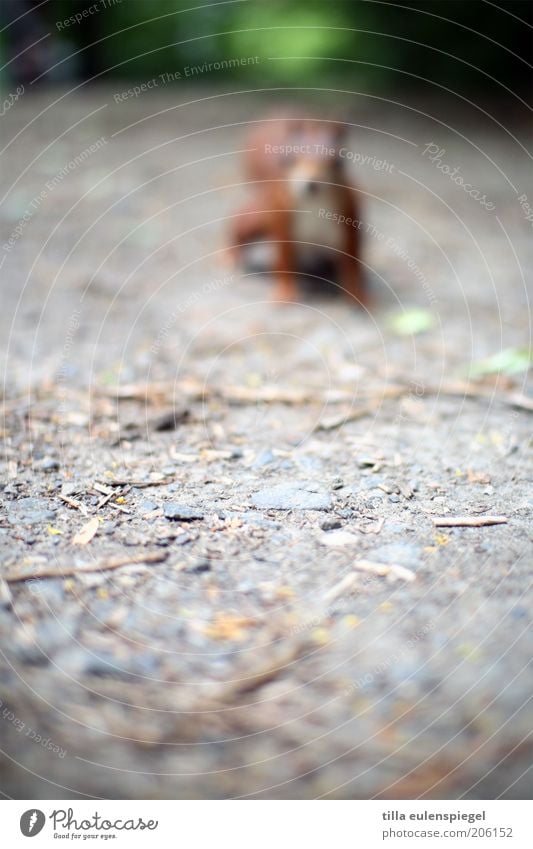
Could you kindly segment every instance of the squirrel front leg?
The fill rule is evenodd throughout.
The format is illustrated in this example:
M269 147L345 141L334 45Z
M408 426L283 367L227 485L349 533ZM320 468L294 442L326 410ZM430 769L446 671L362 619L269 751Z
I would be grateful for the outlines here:
M352 300L356 300L360 306L365 306L369 300L367 287L364 277L364 271L361 264L361 233L360 228L362 224L358 216L358 204L355 191L351 190L346 196L345 211L346 220L353 223L346 223L342 225L344 229L342 244L342 253L339 260L340 272L340 282L345 295Z
M274 271L276 280L275 299L282 301L297 301L298 293L295 246L291 239L290 220L288 213L282 213L278 211L273 222L273 236L276 242L275 261Z

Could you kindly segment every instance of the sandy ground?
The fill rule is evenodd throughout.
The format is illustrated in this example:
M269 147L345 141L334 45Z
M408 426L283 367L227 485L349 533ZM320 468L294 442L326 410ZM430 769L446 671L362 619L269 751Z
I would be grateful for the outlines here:
M338 94L338 110L350 124L351 171L364 192L365 260L375 299L367 312L322 294L288 305L273 304L267 278L234 275L223 262L226 221L247 195L239 165L246 124L268 109L267 95L225 95L200 88L172 90L115 104L112 89L95 88L66 98L61 90L26 95L2 117L1 323L5 405L0 526L1 575L0 786L4 795L20 798L349 797L520 798L530 796L531 663L529 569L531 559L530 410L524 372L467 382L472 364L511 348L530 348L528 285L532 256L532 231L519 197L533 198L525 128L507 117L504 126L475 108L408 107ZM390 320L418 307L433 325L421 334L400 335ZM505 516L505 525L435 528L435 518ZM480 195L472 197L423 152L430 142Z

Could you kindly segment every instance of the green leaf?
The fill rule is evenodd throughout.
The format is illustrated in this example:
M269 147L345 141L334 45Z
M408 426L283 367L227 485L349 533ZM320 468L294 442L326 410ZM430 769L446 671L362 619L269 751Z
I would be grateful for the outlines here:
M529 349L509 348L501 351L491 356L476 362L471 365L470 372L471 376L481 376L491 374L502 373L508 375L512 375L528 371L532 363L532 353Z
M415 335L428 331L434 327L435 323L434 315L429 311L421 309L405 310L393 316L389 320L389 324L392 330L397 334L403 336Z

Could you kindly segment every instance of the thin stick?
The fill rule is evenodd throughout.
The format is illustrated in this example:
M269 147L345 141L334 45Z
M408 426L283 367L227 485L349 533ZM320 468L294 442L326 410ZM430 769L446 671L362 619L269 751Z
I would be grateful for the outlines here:
M162 383L143 385L126 385L114 387L96 387L92 390L100 396L111 397L117 400L145 400L155 396L162 395L170 399L179 394L200 400L215 397L234 403L255 403L259 402L292 404L315 403L339 403L355 400L353 391L340 388L321 393L311 390L272 386L250 387L230 385L216 388L196 381L182 381L173 385ZM436 386L428 385L423 387L423 396L462 396L476 398L487 398L529 411L533 411L533 398L517 391L497 392L493 387L467 381L448 381ZM359 400L378 402L382 400L398 398L411 393L412 387L407 383L371 387L373 391L358 392ZM369 407L367 411L372 412L374 407Z
M527 411L533 412L533 399L519 392L497 393L489 388L467 383L457 382L434 387L430 386L424 388L423 396L450 397L456 396L474 398L485 398ZM384 388L383 392L373 402L361 407L352 407L344 413L323 420L316 425L315 431L327 431L332 430L376 412L383 402L388 399L398 399L407 395L411 391L409 386L401 387L393 386Z
M333 430L346 424L372 414L378 409L381 403L381 398L372 404L360 407L355 407L342 414L321 420L314 428L315 431L328 431Z
M69 564L56 569L50 568L44 568L36 571L10 572L3 576L4 580L9 583L14 583L34 579L62 577L90 572L109 571L128 565L162 562L168 557L168 551L154 551L141 554L134 554L97 561L93 563L85 563L79 566Z
M164 402L172 405L177 397L200 401L211 398L220 399L232 404L277 403L295 405L310 403L333 404L354 403L354 391L340 387L321 392L293 387L286 388L266 385L254 388L243 386L214 387L192 380L175 383L127 384L114 387L94 386L90 391L97 397L124 401L131 400L151 403ZM494 387L467 381L450 381L437 385L425 385L421 396L455 396L487 399L533 413L533 398L518 391L498 392ZM334 429L346 422L372 414L385 399L397 399L410 394L413 387L407 383L367 387L364 392L357 391L357 400L366 404L362 407L349 409L346 417L338 417L337 424L327 424L319 429ZM4 415L23 402L29 411L38 402L47 398L46 394L32 399L15 399L4 402Z
M93 485L93 489L97 492L101 494L108 495L112 495L113 491L108 487L96 482Z
M462 396L474 398L486 398L494 401L508 404L510 406L517 407L532 412L533 410L533 398L519 392L514 391L506 392L498 392L492 387L464 381L451 382L443 383L442 386L428 387L424 387L424 394L454 396Z
M351 589L357 581L357 575L353 572L348 573L324 595L324 602L331 603L341 596L342 596Z
M63 494L59 494L58 497L64 502L75 509L79 510L84 516L88 515L87 507L80 502Z
M482 516L472 517L465 516L461 517L441 517L433 520L435 527L477 527L488 526L507 523L508 519L502 516Z
M358 577L356 573L362 571L384 577L390 577L394 579L401 579L410 582L415 580L415 574L410 570L402 566L393 564L383 564L365 560L359 560L353 563L354 571L347 574L324 595L324 601L330 603L346 593L356 585Z
M416 576L412 571L400 565L394 564L384 564L362 559L357 561L353 564L353 568L359 571L363 571L380 576L387 576L404 580L410 582L414 581Z
M154 486L162 486L173 482L175 478L169 477L155 480L151 480L119 479L112 479L106 480L107 486L112 487L131 486L129 487L144 488Z

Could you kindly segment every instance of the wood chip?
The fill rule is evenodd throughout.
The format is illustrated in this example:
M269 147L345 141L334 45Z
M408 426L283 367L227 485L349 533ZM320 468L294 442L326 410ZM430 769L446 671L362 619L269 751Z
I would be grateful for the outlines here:
M475 483L479 484L488 485L491 483L491 478L489 474L468 469L467 472L467 478L469 483Z
M92 487L94 491L98 493L103 494L103 498L101 498L96 507L97 510L99 510L108 503L115 494L115 491L111 488L103 485L97 482L95 482Z
M433 519L435 527L478 527L495 525L507 523L508 519L502 516L479 516L473 517L463 516L461 517L441 517Z
M110 571L128 565L162 562L169 556L167 551L154 551L140 554L133 554L86 563L79 565L75 565L70 561L62 567L53 568L44 567L40 569L8 572L4 577L5 582L12 583L35 579L63 577L84 573L102 571Z
M94 538L99 526L99 520L97 517L93 517L76 533L72 541L73 544L83 546L88 544Z

